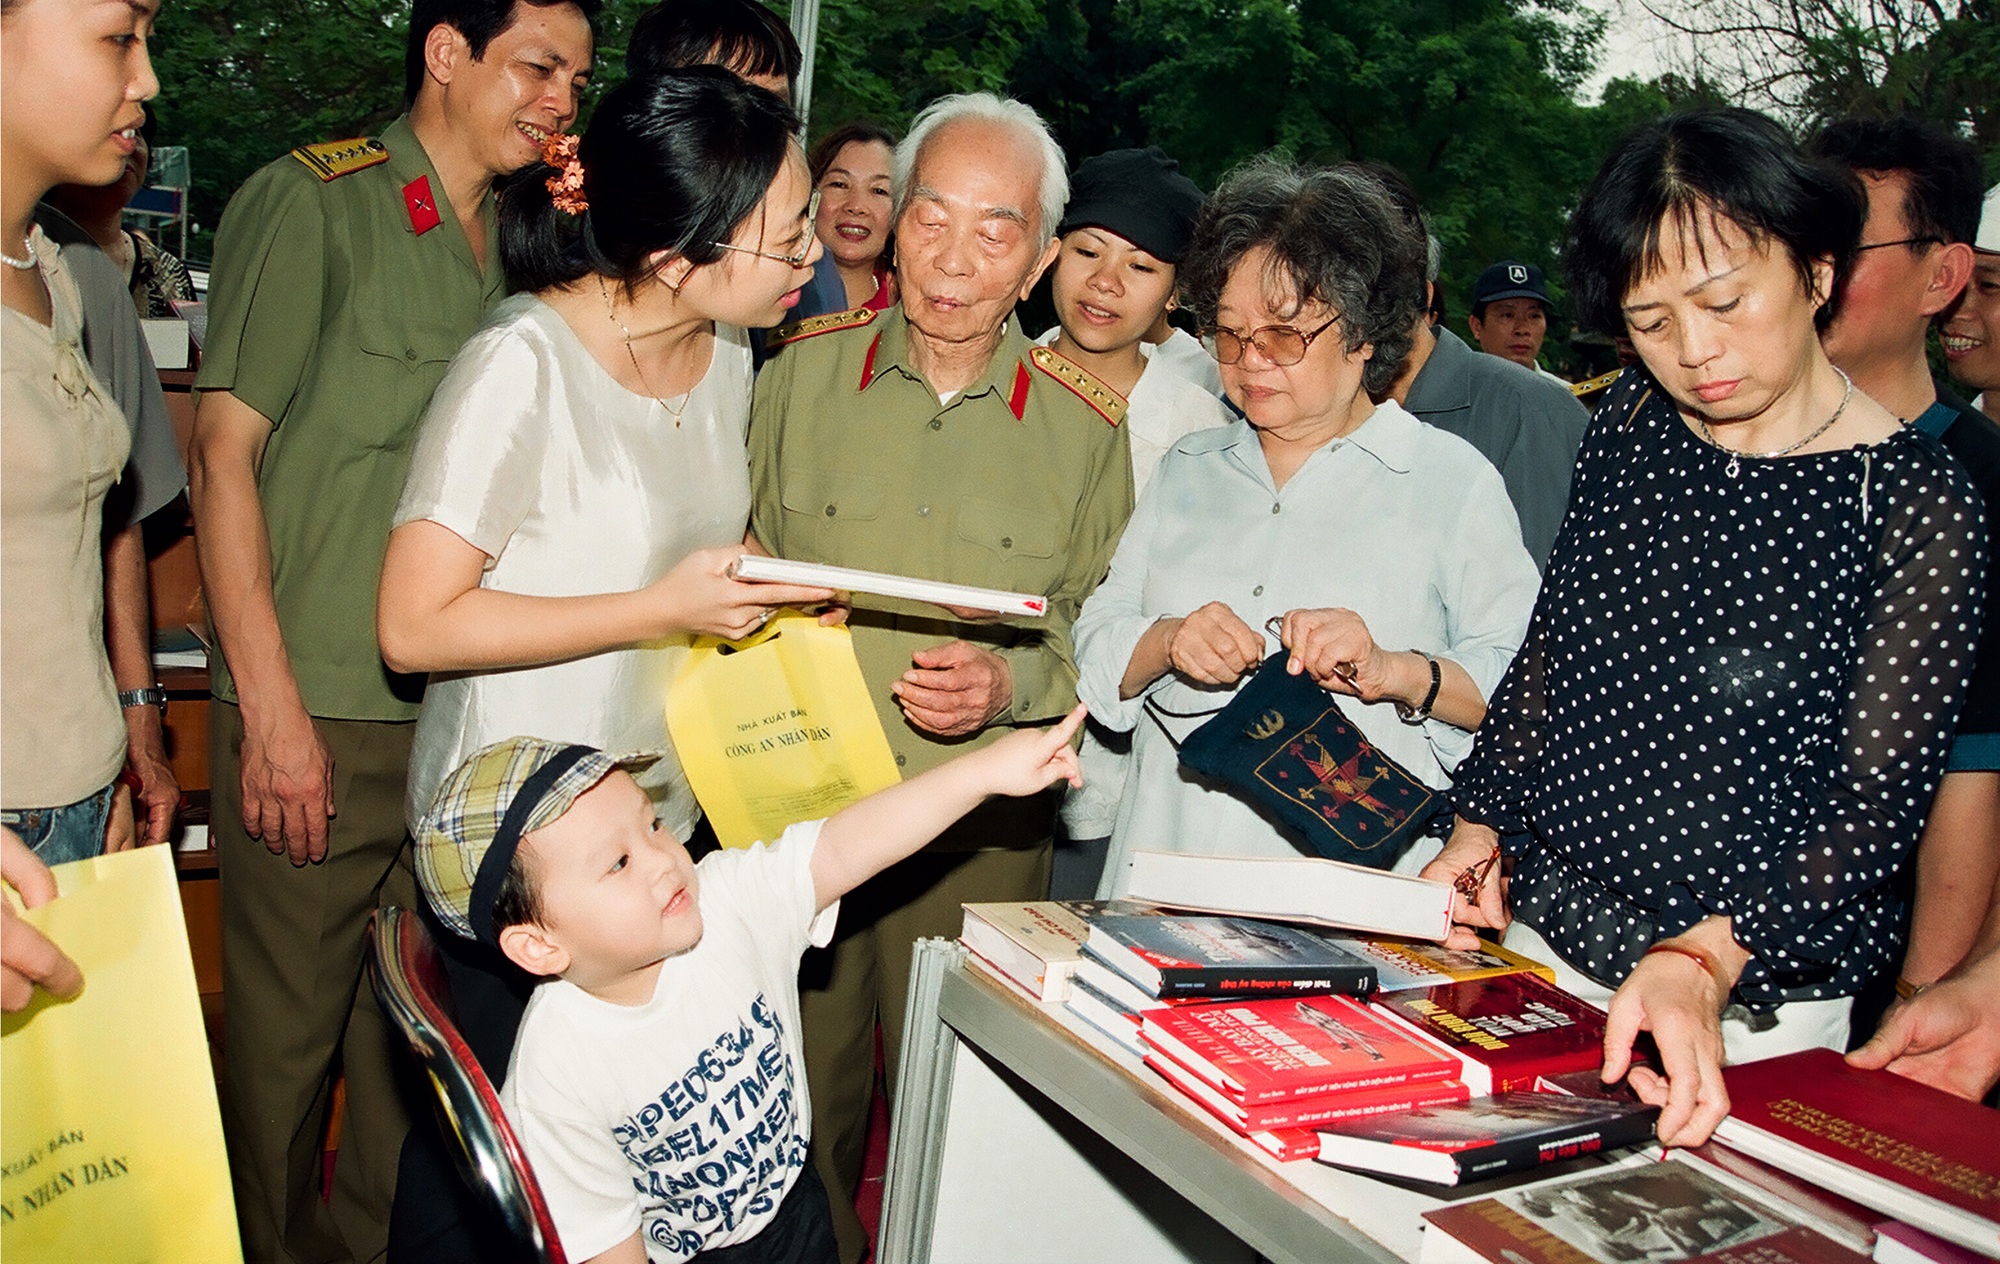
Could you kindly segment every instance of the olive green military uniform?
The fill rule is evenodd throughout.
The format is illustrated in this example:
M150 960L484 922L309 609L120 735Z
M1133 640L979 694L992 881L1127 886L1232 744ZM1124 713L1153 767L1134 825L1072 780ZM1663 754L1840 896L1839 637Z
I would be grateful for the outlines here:
M402 850L404 781L422 678L392 677L380 659L373 616L381 563L418 423L451 358L505 288L494 244L482 270L407 119L396 121L379 139L306 147L263 168L231 200L218 231L210 294L210 322L196 390L228 391L273 423L257 481L270 540L275 607L303 699L333 757L335 807L325 861L297 868L246 834L240 818L242 717L225 663L214 659L211 731L212 827L221 866L226 1033L222 1104L240 1218L250 1260L372 1260L384 1255L397 1156L408 1119L391 1073L402 1057L362 976L366 920L379 903L414 904L417 894ZM331 1210L319 1198L319 1153L336 1065L346 1074L347 1094ZM492 197L483 206L485 241L495 243Z
M901 771L912 775L999 737L1010 726L1052 722L1076 705L1071 626L1083 600L1101 579L1132 505L1131 467L1120 396L1010 327L984 377L944 404L910 364L908 325L899 307L875 316L861 311L814 318L773 337L788 347L764 369L755 390L751 436L754 531L777 556L1047 596L1043 619L970 625L951 621L934 607L856 608L849 621L857 657ZM920 855L893 867L846 897L836 942L823 954L809 954L802 982L802 1018L817 1154L829 1187L844 1259L858 1259L861 1244L851 1205L860 1171L872 1082L872 1031L880 1015L893 1087L912 943L919 937L957 934L961 901L1038 899L1046 896L1054 800L1045 796L990 800ZM905 719L889 687L912 667L912 653L959 639L993 651L1008 661L1013 705L980 735L947 740L917 729Z

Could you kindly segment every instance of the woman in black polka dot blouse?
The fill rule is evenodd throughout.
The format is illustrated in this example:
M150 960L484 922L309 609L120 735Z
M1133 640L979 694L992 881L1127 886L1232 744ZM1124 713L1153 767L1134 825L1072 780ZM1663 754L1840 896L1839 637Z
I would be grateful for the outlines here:
M1607 332L1630 335L1641 356L1602 403L1579 458L1570 505L1528 634L1455 781L1456 830L1426 876L1466 879L1477 898L1457 901L1458 941L1513 920L1506 943L1552 960L1564 985L1609 1006L1606 1076L1624 1075L1636 1034L1652 1031L1664 1074L1634 1066L1633 1088L1663 1108L1658 1135L1669 1144L1698 1144L1728 1111L1720 1065L1817 1045L1844 1047L1852 994L1898 956L1903 897L1890 880L1913 847L1941 772L1979 624L1985 552L1976 492L1937 443L1855 391L1822 353L1815 331L1858 240L1863 201L1851 178L1803 159L1776 123L1746 111L1713 109L1641 126L1614 148L1572 220L1567 262L1578 315ZM1482 863L1499 848L1513 859L1511 878Z

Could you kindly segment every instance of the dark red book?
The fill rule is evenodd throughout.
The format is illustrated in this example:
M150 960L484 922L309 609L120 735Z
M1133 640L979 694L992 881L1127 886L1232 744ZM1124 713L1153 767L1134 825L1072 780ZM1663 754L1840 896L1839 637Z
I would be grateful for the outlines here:
M1640 1104L1527 1092L1509 1092L1453 1105L1421 1108L1320 1129L1320 1161L1440 1185L1450 1185L1535 1169L1551 1163L1651 1141L1658 1108Z
M1869 1258L1801 1225L1778 1209L1733 1190L1686 1164L1668 1161L1610 1167L1568 1178L1522 1186L1492 1196L1426 1211L1421 1264L1631 1264L1635 1261L1698 1261L1704 1264L1861 1264Z
M1238 1133L1310 1128L1425 1106L1469 1101L1469 1091L1457 1080L1437 1080L1374 1089L1352 1090L1247 1106L1233 1101L1202 1078L1159 1052L1147 1053L1145 1064Z
M1249 1000L1146 1010L1141 1015L1141 1034L1146 1043L1202 1078L1239 1106L1276 1102L1347 1090L1378 1088L1455 1078L1459 1068L1458 1060L1394 1028L1364 1004L1342 995Z
M1889 1072L1853 1069L1837 1052L1815 1049L1724 1069L1732 1112L1715 1134L1730 1145L1779 1168L1957 1244L1988 1255L2000 1255L2000 1113Z
M1601 1068L1605 1017L1602 1011L1535 975L1523 973L1378 995L1374 1002L1391 1021L1463 1062L1462 1078L1475 1096L1536 1088L1538 1078Z

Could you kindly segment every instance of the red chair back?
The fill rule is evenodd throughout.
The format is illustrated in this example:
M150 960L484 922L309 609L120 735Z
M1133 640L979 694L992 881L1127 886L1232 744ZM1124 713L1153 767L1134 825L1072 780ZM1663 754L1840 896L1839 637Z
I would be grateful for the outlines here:
M450 986L440 955L422 921L411 911L389 906L377 912L371 923L371 963L377 996L422 1063L437 1097L439 1112L465 1178L494 1204L509 1231L544 1264L567 1264L543 1194L492 1085L459 1031Z

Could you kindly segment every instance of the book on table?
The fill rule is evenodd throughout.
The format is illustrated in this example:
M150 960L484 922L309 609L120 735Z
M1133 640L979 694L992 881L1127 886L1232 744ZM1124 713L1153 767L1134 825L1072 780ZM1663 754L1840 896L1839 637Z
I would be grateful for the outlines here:
M1538 1168L1553 1163L1651 1141L1658 1108L1637 1103L1526 1092L1508 1092L1456 1104L1421 1108L1320 1129L1320 1160L1339 1166L1445 1186Z
M1206 1080L1155 1049L1144 1056L1144 1064L1238 1133L1312 1128L1427 1106L1455 1103L1470 1099L1466 1087L1459 1080L1435 1080L1370 1089L1348 1090L1266 1103L1245 1104L1234 1100Z
M1091 916L1109 911L1132 917L1158 916L1161 911L1136 901L1078 901L1059 901L968 903L962 905L963 919L959 937L969 950L1039 1000L1055 1002L1066 998L1070 975L1075 971Z
M1372 938L1338 934L1331 936L1332 940L1376 966L1378 992L1394 992L1521 973L1533 973L1554 984L1554 969L1483 938L1476 949L1450 949L1439 944L1415 940L1380 937Z
M1047 614L1047 598L1043 595L1004 591L846 567L744 553L730 568L731 578L747 582L770 582L829 588L847 597L862 594L998 614L1038 618Z
M1868 1255L1875 1251L1879 1225L1885 1222L1882 1214L1795 1176L1713 1139L1701 1146L1671 1150L1671 1157L1695 1166L1720 1183L1739 1190L1753 1198L1775 1205L1797 1220L1858 1253Z
M2000 1255L2000 1112L1886 1071L1858 1070L1832 1050L1814 1049L1724 1069L1732 1111L1715 1135L1732 1147L1948 1241L1988 1255Z
M1419 1264L1645 1264L1692 1261L1708 1264L1859 1264L1869 1258L1797 1222L1780 1208L1730 1188L1691 1164L1643 1159L1581 1174L1543 1181L1425 1212Z
M1323 859L1307 857L1255 858L1135 851L1128 876L1128 897L1193 911L1300 923L1443 943L1449 932L1453 892L1449 884Z
M1093 988L1087 980L1077 977L1072 979L1065 1007L1126 1051L1143 1058L1148 1049L1141 1037L1138 1012Z
M1197 915L1133 916L1102 914L1090 917L1084 951L1124 975L1151 997L1168 998L1335 993L1365 995L1375 989L1377 968L1329 937L1307 928L1248 918Z
M1269 998L1151 1009L1140 1014L1140 1032L1147 1045L1203 1079L1238 1105L1249 1106L1347 1090L1382 1088L1458 1077L1460 1061L1393 1028L1361 1001L1335 994L1292 998Z
M1536 1088L1538 1079L1573 1072L1593 1071L1602 1065L1605 1019L1604 1012L1531 973L1518 973L1415 990L1382 993L1373 999L1390 1023L1464 1061L1464 1079L1475 1095Z

